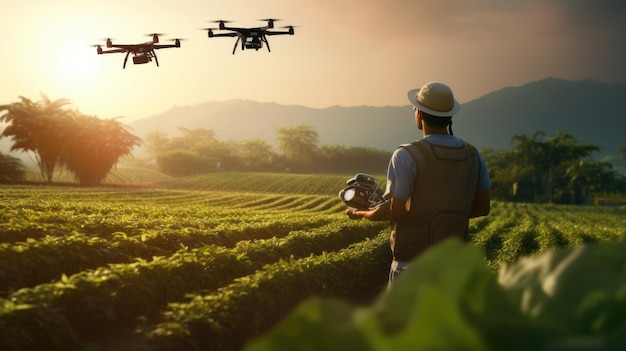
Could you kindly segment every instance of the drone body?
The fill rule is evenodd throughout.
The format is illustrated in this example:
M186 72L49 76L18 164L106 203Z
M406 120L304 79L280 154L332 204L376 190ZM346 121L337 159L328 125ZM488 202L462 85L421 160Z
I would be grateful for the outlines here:
M225 25L230 21L221 20L213 21L219 24L219 28L215 29L211 28L202 29L208 31L208 38L221 37L237 37L232 53L235 54L239 42L241 42L241 50L249 49L253 49L257 51L265 45L270 53L271 52L267 37L267 36L280 35L294 35L294 26L284 26L288 29L284 31L274 31L274 22L279 20L270 18L261 20L262 21L267 21L267 25L262 27L245 28L235 27L229 27ZM214 33L214 30L222 30L231 31L226 33Z
M143 64L151 62L153 58L157 66L159 65L155 50L167 48L180 48L180 39L174 39L174 44L159 44L159 33L155 33L149 35L152 36L152 41L136 44L114 44L110 38L106 38L106 48L111 50L104 50L101 45L95 45L97 49L97 54L124 53L125 51L126 55L123 63L123 67L125 69L128 58L131 53L133 54L133 64Z

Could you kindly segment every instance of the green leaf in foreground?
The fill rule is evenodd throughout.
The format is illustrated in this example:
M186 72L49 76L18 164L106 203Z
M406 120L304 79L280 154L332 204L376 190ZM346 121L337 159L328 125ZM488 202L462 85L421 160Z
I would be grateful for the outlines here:
M626 242L598 244L558 250L523 258L516 263L502 268L498 280L489 270L479 249L454 241L447 241L433 248L413 262L410 268L400 275L392 289L381 295L373 305L366 307L357 307L335 300L312 299L301 305L279 325L264 336L247 345L246 351L305 349L310 350L425 350L604 350L623 349L626 343Z

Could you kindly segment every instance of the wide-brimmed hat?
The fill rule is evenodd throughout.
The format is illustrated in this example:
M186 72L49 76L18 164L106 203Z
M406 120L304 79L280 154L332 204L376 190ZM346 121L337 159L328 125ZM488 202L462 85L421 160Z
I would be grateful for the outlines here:
M413 106L422 111L431 115L439 117L450 117L456 114L460 111L460 105L457 100L454 99L453 93L449 86L436 82L431 82L426 84L421 88L410 90L406 95Z

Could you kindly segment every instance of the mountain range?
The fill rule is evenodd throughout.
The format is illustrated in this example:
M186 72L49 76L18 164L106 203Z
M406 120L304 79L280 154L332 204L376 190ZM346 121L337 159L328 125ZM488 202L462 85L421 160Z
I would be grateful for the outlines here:
M592 80L573 81L553 78L547 78L517 87L507 87L462 104L461 112L453 118L453 133L480 148L509 149L513 135L524 133L529 136L538 131L542 131L549 135L555 135L559 130L567 131L582 143L589 143L602 148L594 156L613 154L620 140L626 137L626 120L623 105L626 101L626 84L608 84ZM201 128L213 130L217 139L224 141L233 140L261 139L276 147L276 129L283 127L309 125L319 134L319 145L361 146L390 152L400 144L421 138L421 132L415 126L412 109L407 99L407 105L378 107L368 106L334 106L319 109L296 105L286 105L245 100L213 101L187 106L176 106L162 113L129 123L130 131L141 138L154 131L164 132L171 137L180 134L179 127L190 129ZM8 139L2 138L0 146L0 151L7 153L9 148ZM142 152L141 148L133 152L139 156Z
M514 135L523 133L529 136L538 131L542 131L549 135L555 135L559 130L567 131L582 143L590 143L602 149L593 156L612 154L621 139L626 137L626 120L623 105L626 101L626 84L608 84L592 80L573 81L553 78L548 78L517 87L507 87L462 104L461 112L453 118L453 132L458 136L474 144L480 149L509 149ZM400 144L421 138L421 132L415 127L412 109L407 99L407 105L378 107L368 106L335 106L319 109L295 105L285 105L244 100L233 100L221 102L209 102L188 106L177 106L158 115L134 121L130 125L136 135L143 137L152 131L159 130L171 136L179 135L178 127L212 129L219 140L231 140L262 139L275 146L277 128L304 124L310 126L318 133L320 145L360 146L392 151Z

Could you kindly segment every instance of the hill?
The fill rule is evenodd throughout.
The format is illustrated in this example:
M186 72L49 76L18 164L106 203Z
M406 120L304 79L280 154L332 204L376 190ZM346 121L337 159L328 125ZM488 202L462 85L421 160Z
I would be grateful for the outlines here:
M626 121L623 110L623 105L626 100L626 84L611 85L591 80L573 81L549 78L519 87L508 87L462 105L462 110L459 116L454 122L459 135L465 135L479 147L509 148L512 135L523 133L529 135L538 130L543 131L552 136L559 130L566 130L579 140L601 147L600 155L613 153L620 140L626 136Z
M151 131L160 130L172 136L178 134L178 127L212 129L219 140L243 140L257 138L265 140L275 146L276 128L304 124L312 126L319 135L321 145L335 144L349 146L363 146L392 151L397 145L399 140L414 140L417 134L415 128L405 128L411 125L412 113L409 107L380 107L364 106L350 107L336 106L320 109L294 105L282 105L275 103L264 103L246 100L233 100L224 102L207 102L190 106L177 106L161 114L135 121L131 125L133 132L142 137ZM391 139L388 135L380 135L380 131L389 123L396 127L393 132L396 137Z
M591 80L573 81L551 78L547 78L518 87L508 87L463 104L460 114L455 117L453 127L455 134L473 143L480 148L509 148L512 136L522 133L530 135L539 129L552 136L560 130L566 130L582 142L591 143L602 148L601 154L612 154L620 139L625 136L626 120L623 116L622 105L626 98L626 84L612 85ZM334 106L322 109L315 109L302 106L255 102L246 100L233 100L224 102L209 102L188 106L177 106L161 114L132 122L133 132L142 137L153 130L160 130L171 136L178 134L178 127L212 129L219 140L241 140L260 138L275 146L275 132L277 128L302 124L310 125L319 133L321 145L362 146L392 151L398 144L420 138L422 133L415 128L412 111L410 105L377 107L367 106Z

